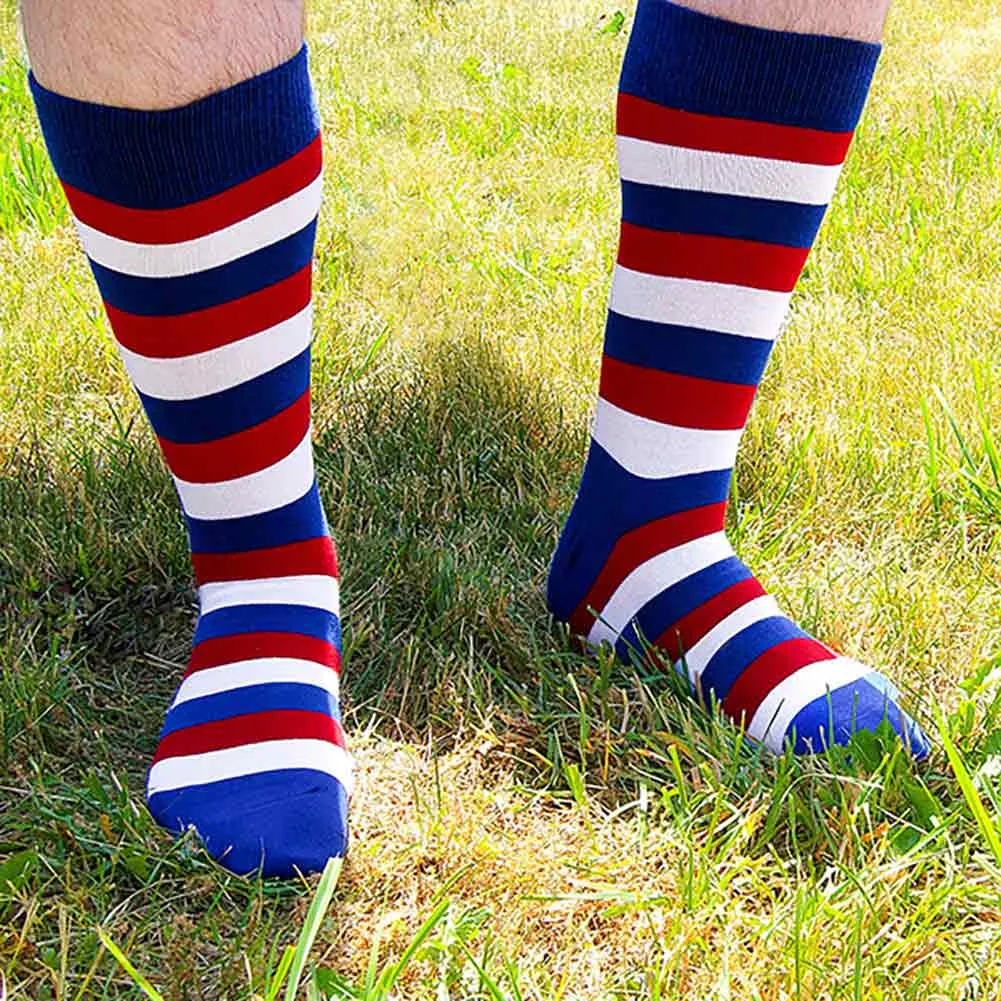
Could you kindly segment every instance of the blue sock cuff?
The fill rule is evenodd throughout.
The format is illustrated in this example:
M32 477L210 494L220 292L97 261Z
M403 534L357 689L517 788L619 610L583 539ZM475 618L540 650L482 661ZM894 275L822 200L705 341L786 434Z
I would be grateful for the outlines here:
M151 209L173 208L211 196L286 160L307 145L319 132L319 119L309 76L307 50L305 44L293 58L270 70L182 107L163 110L141 110L109 106L63 96L46 88L29 72L29 82L48 150L57 173L64 182L93 195L127 207Z
M697 113L839 132L853 130L859 120L881 49L878 44L837 37L786 32L740 24L678 6L668 0L639 0L620 82L620 91L670 107Z

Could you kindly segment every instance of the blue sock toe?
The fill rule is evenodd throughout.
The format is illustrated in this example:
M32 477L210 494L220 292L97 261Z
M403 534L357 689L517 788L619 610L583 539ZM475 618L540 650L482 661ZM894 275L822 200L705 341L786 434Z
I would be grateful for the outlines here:
M180 790L153 794L149 801L151 813L161 825L178 834L194 826L210 854L232 872L244 875L259 871L266 877L290 877L296 874L321 871L330 857L344 856L347 846L347 795L341 783L331 776L307 769L285 769L189 787Z

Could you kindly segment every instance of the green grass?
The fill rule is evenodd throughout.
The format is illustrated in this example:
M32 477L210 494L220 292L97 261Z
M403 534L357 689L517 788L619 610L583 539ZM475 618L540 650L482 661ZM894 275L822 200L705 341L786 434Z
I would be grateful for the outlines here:
M119 364L31 114L9 0L0 9L0 960L11 999L138 998L145 996L105 942L167 999L245 999L278 996L301 928L317 932L299 996L378 999L989 999L1001 980L1001 440L1001 76L1001 19L992 0L899 0L873 100L756 407L740 461L730 527L739 549L789 610L830 643L893 674L939 749L917 769L877 740L860 742L851 760L779 761L743 747L735 730L682 699L669 678L580 657L548 619L541 593L547 561L573 493L587 434L618 215L611 119L615 80L632 16L598 0L559 0L553 4L386 0L314 5L310 36L328 153L317 267L316 415L320 480L345 567L348 726L360 767L352 850L325 918L306 917L312 889L228 877L189 840L169 841L142 806L143 773L186 654L194 608L183 531L170 484Z

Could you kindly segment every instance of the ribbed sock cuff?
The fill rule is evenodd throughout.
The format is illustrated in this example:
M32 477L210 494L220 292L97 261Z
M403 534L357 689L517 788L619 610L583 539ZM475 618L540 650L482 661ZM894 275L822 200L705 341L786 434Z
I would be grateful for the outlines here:
M108 106L70 98L46 89L29 73L29 81L49 154L62 181L86 192L124 206L151 209L173 208L212 196L286 160L307 145L319 132L319 121L309 76L306 45L292 59L270 70L187 105L173 109L149 111Z
M692 112L833 131L852 131L859 120L881 49L877 44L830 36L784 32L740 24L684 8L665 0L640 0L620 81L621 91L664 105Z

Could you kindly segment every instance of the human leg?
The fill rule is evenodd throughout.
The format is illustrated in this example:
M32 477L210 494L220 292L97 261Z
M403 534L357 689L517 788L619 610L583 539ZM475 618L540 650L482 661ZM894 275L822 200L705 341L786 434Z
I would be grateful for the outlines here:
M235 871L284 875L316 869L345 850L347 793L352 772L339 719L340 622L336 557L318 494L311 448L309 392L312 252L321 188L318 123L301 36L301 3L175 3L27 0L24 13L38 114L123 357L177 486L190 539L201 607L189 667L167 715L148 781L149 808L159 822L175 832L194 825L213 854ZM78 21L86 8L90 33Z
M756 0L694 0L684 7L662 0L640 0L620 83L617 126L623 214L592 441L578 496L560 539L549 577L549 603L555 615L594 645L609 641L624 658L649 643L687 674L694 688L777 752L791 742L798 752L818 751L886 720L919 757L928 751L927 739L897 705L897 693L882 675L827 648L790 622L734 553L724 533L724 511L737 446L761 375L834 186L863 105L879 47L857 39L765 29L687 9L769 11L774 21L813 10L817 22L836 29L829 3L774 4ZM862 4L842 6L844 32ZM885 0L872 0L871 12L885 13Z
M34 77L45 87L63 95L95 103L146 110L177 108L257 75L292 58L303 43L304 0L44 0L22 0L22 20Z
M746 25L781 31L835 36L875 43L880 40L890 0L839 0L832 2L825 0L681 0L680 5L689 9Z

